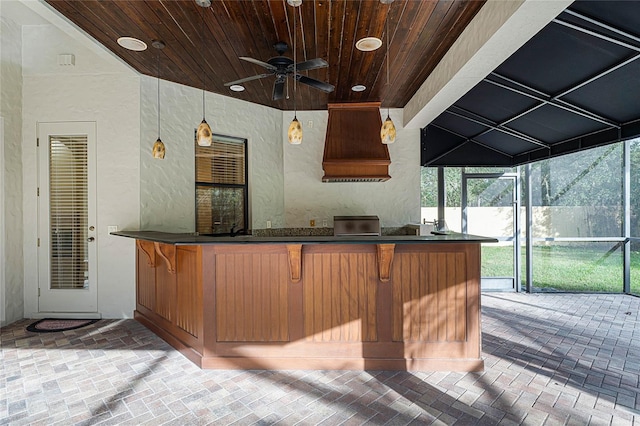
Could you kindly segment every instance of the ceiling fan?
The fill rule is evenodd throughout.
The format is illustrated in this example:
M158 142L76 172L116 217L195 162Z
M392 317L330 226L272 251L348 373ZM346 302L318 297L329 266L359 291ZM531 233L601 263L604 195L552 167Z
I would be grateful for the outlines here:
M283 42L278 42L273 46L279 56L271 58L266 62L250 57L240 57L238 58L261 66L267 69L268 72L230 82L224 84L226 87L238 84L275 75L276 79L274 83L272 99L278 100L283 98L285 82L287 77L294 75L294 60L282 55L289 49L287 43ZM295 64L295 79L301 83L328 93L332 92L336 88L332 85L297 73L299 71L306 71L326 67L329 65L323 58L316 58Z

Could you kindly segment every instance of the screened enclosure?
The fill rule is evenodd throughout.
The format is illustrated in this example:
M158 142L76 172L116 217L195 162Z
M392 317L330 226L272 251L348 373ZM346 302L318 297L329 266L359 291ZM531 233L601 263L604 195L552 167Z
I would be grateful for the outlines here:
M640 296L640 138L510 168L476 167L445 167L442 182L438 181L437 168L423 167L421 192L422 220L431 221L438 216L437 192L440 185L445 192L445 219L450 230L498 238L499 243L482 245L482 273L484 290L507 290L540 292L561 291L632 293ZM493 281L510 278L512 286L495 287Z

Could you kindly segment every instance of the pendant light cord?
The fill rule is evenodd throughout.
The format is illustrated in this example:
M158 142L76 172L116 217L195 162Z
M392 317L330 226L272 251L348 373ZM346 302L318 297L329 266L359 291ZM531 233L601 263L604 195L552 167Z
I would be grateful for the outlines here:
M159 55L160 53L158 49L157 56L157 96L158 112L157 117L158 115L158 139L162 139L160 137L160 86L159 79L160 81L159 74L159 66L160 62Z
M205 106L206 78L205 64L204 53L205 46L204 41L205 19L204 8L203 6L202 17L202 23L201 42L201 46L202 50L201 54L202 58L203 83L203 95L202 93L203 101L203 122L205 119Z
M297 59L296 52L297 54L296 33L296 21L297 7L294 7L294 26L293 30L294 42L294 95L294 119L297 119L297 72L296 63Z
M388 7L386 19L385 18L386 24L386 30L387 34L386 41L386 62L387 92L388 94L389 88L389 59L390 61L389 54L389 41L390 37L389 30L389 23L388 23L391 4L389 4ZM390 115L390 108L388 104L388 119Z
M386 30L387 34L386 41L386 67L387 87L389 84L389 31L388 18L389 10L387 11L386 22Z

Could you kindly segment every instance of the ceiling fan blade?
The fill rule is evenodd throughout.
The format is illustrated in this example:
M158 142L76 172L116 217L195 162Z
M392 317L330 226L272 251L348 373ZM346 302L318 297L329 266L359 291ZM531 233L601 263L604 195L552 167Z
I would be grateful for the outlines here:
M273 75L273 73L266 73L262 74L249 77L244 78L230 82L224 84L224 86L228 87L232 85L239 84L250 81L266 77Z
M306 76L300 75L296 75L296 78L300 83L305 84L328 93L332 92L335 88L334 86L328 83L317 80Z
M257 59L249 57L239 57L239 59L253 63L257 65L259 65L271 71L276 71L277 69L278 68L266 62L261 61Z
M296 71L303 71L310 70L327 67L329 66L328 62L321 58L316 58L314 59L298 63L295 65ZM289 70L293 71L294 66L289 64Z
M283 98L285 81L283 80L277 80L274 84L273 90L273 94L272 99L275 100L279 100Z

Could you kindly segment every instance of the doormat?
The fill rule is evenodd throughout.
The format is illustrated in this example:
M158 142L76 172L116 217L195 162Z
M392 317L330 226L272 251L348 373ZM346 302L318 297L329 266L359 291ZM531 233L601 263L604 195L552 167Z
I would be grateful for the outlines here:
M43 319L30 324L26 329L27 331L41 333L58 332L77 329L94 323L100 320L96 319Z

